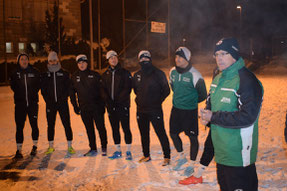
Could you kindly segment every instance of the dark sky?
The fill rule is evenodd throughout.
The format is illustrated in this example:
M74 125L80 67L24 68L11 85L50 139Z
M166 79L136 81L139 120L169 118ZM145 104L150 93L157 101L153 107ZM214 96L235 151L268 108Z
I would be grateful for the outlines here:
M259 50L266 46L270 51L270 44L274 38L285 36L287 40L287 0L187 0L170 0L171 4L171 46L172 51L180 45L184 45L182 39L186 39L185 45L194 51L201 50L212 50L216 42L222 37L234 36L242 39L241 46L243 50L250 46L250 39L254 40ZM120 52L123 46L122 35L122 0L106 0L101 2L101 36L109 38L111 42L110 48ZM149 15L153 14L149 19L149 21L167 22L167 0L149 0L148 5L148 11ZM145 20L145 15L146 0L125 0L126 10L126 19ZM148 48L160 56L166 56L167 46L167 34L149 33L148 34ZM146 34L144 28L126 50L132 55L136 54L140 50L146 48ZM146 24L142 22L134 22L126 21L126 43L129 43ZM82 6L82 17L83 39L89 39L88 0ZM97 40L97 5L94 5L94 36L96 42ZM241 4L242 10L241 14L242 22L240 30L240 13L236 6Z

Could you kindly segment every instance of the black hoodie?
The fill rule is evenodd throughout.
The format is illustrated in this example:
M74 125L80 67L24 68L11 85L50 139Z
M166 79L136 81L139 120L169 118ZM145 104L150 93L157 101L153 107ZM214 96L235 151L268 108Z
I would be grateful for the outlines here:
M47 104L61 103L67 101L70 91L71 87L71 83L70 74L66 71L62 69L61 69L56 72L52 72L48 71L42 74L41 77L41 92L46 103Z
M81 110L90 111L96 110L100 112L104 112L104 102L102 96L103 92L102 87L100 74L96 72L88 69L84 71L77 70L72 76L72 86L70 94L71 102L74 107L78 107L78 103ZM77 93L77 97L76 99L76 95Z
M132 78L130 72L120 66L120 64L117 64L117 65L114 69L109 66L107 70L103 73L102 77L104 90L105 94L105 99L108 109L112 109L114 107L120 107L118 106L125 107L130 107L130 95L132 87Z
M27 68L26 69L22 69L18 63L18 65L16 71L14 71L10 77L10 86L14 93L14 103L17 104L25 104L27 107L32 104L38 103L38 94L40 87L40 74L38 70L33 67L29 64Z
M150 66L146 67L144 70L142 69L136 73L135 73L132 81L133 83L133 88L136 95L136 99L135 99L137 106L137 111L142 113L149 112L158 111L162 109L161 104L170 93L168 82L164 73L159 69L150 64Z

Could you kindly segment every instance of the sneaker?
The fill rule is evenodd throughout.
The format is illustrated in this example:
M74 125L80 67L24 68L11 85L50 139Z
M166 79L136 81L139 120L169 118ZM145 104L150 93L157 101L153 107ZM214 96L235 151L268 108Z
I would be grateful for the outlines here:
M122 152L118 151L115 151L112 156L108 157L108 158L112 160L115 159L122 158Z
M88 151L88 152L83 155L85 156L96 156L97 155L97 151L95 150L92 150Z
M74 147L69 147L68 149L68 153L71 154L75 154L77 152L72 148Z
M102 156L107 156L107 148L102 148Z
M17 150L15 156L12 158L15 160L24 158L23 157L23 156L20 150Z
M194 171L194 168L190 166L189 166L185 169L184 174L184 176L190 177Z
M181 167L183 165L187 162L187 159L185 158L181 158L183 159L179 159L178 158L177 163L174 167L173 170L176 171L182 170Z
M126 154L126 160L132 160L132 155L130 151L127 151Z
M150 156L148 157L143 156L139 161L139 163L146 162L150 161L151 160Z
M189 177L179 181L179 184L185 185L194 184L202 183L203 181L203 180L202 176L198 178L195 177L195 176L191 176Z
M32 149L30 153L31 156L35 156L37 153L37 146L33 145Z
M52 153L56 150L52 147L49 147L45 153L47 155Z
M162 166L166 166L170 164L170 159L168 158L164 158L164 160Z

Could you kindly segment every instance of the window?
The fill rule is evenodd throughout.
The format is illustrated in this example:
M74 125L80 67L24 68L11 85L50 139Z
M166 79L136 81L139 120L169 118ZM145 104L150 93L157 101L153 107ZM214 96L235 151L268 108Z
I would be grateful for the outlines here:
M34 53L36 53L37 49L37 44L35 43L30 43L30 44L32 48Z
M25 44L23 43L18 43L19 54L20 53L21 53L25 51Z
M6 42L6 53L13 53L13 46L12 42Z

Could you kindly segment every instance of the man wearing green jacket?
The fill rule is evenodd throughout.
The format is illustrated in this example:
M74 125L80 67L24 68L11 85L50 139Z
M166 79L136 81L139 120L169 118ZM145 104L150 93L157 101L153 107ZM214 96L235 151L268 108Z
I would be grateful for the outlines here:
M198 104L206 99L207 95L206 88L204 80L202 76L192 65L190 60L191 54L189 50L185 47L179 47L176 51L175 61L176 65L170 72L170 82L171 88L173 92L173 107L171 112L170 121L170 135L173 141L174 145L176 149L179 154L179 158L173 170L177 171L181 170L182 165L187 163L186 154L183 150L181 138L180 139L179 135L183 130L188 137L190 141L190 161L188 167L185 169L184 174L186 176L190 176L194 171L194 166L198 152Z
M209 96L207 99L207 104L206 109L201 109L201 121L203 125L211 123L211 133L215 154L215 160L217 164L217 176L218 182L222 191L228 190L236 190L253 191L258 190L258 181L255 163L256 161L258 146L258 120L261 108L263 97L263 88L261 83L252 72L245 67L244 61L239 54L239 46L236 38L225 38L216 43L214 54L215 59L220 72L213 80L210 89Z

